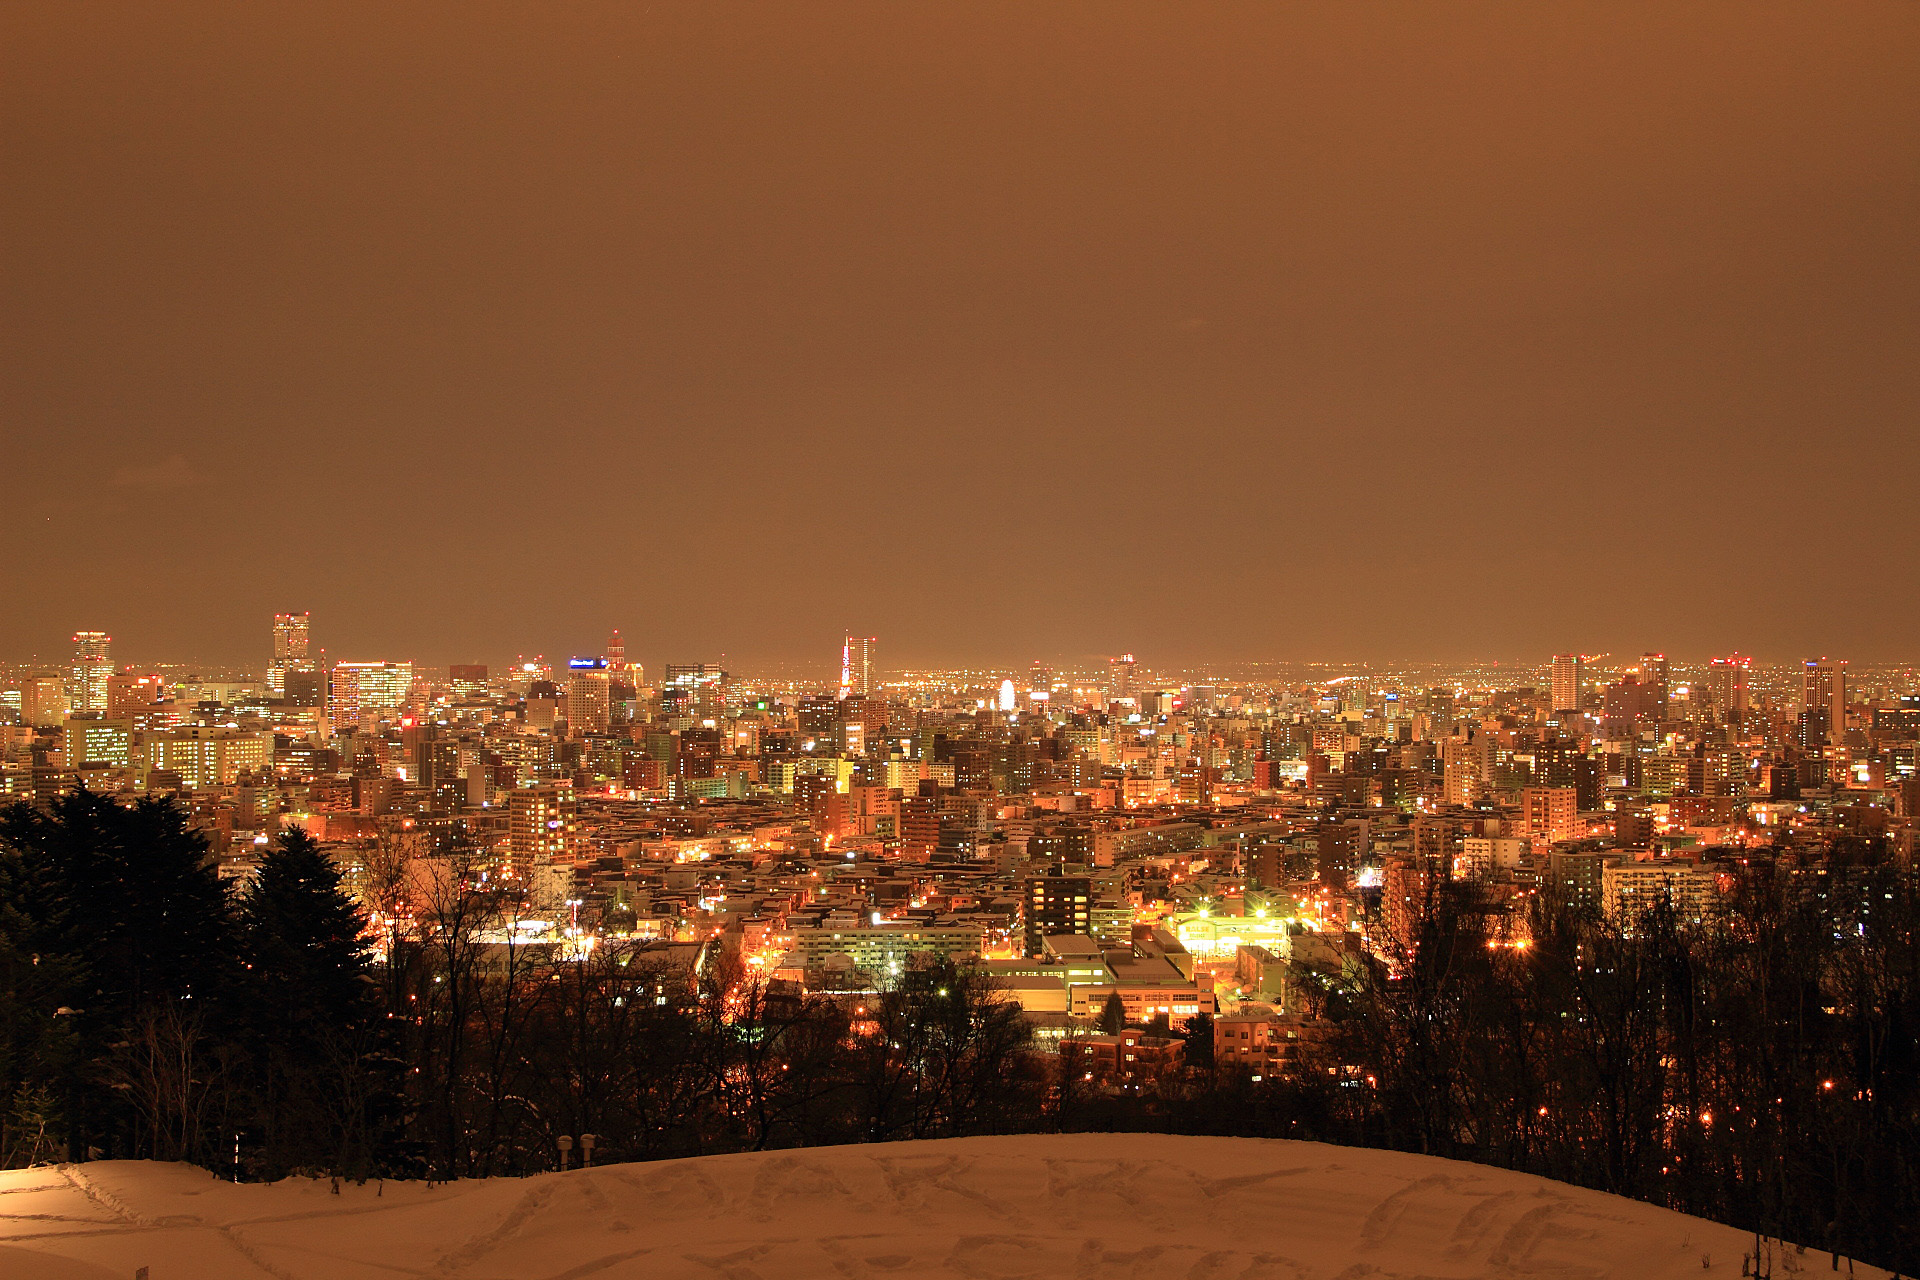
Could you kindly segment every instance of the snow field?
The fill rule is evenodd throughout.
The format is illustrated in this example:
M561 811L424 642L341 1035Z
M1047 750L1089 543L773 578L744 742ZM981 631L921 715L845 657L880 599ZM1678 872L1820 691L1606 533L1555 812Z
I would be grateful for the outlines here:
M618 1165L529 1178L355 1186L295 1179L271 1185L231 1185L189 1166L123 1161L0 1172L0 1278L7 1280L128 1280L144 1265L151 1280L680 1280L903 1280L930 1277L1001 1280L1455 1280L1501 1277L1736 1280L1753 1239L1728 1227L1527 1175L1420 1156L1283 1141L1128 1134L1019 1136L809 1149ZM1829 1271L1827 1255L1786 1250L1773 1256L1774 1276Z

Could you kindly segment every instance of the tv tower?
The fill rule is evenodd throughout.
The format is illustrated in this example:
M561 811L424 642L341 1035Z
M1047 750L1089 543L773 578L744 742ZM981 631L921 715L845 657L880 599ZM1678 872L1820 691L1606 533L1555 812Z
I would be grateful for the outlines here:
M843 640L839 696L842 700L854 694L870 696L873 656L878 637L855 637L848 635Z

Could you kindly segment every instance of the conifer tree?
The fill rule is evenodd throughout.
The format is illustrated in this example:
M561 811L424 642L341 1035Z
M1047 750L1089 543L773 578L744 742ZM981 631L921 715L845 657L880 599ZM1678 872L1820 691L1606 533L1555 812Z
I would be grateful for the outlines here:
M1100 1025L1103 1034L1116 1035L1122 1031L1126 1024L1125 1006L1118 992L1110 992L1103 1006Z
M258 1147L254 1158L269 1175L300 1169L363 1174L370 1162L372 1113L382 1055L377 987L371 976L364 917L342 887L338 870L305 831L288 829L264 857L240 907L242 950L247 965L248 1017Z
M10 1070L14 1089L40 1077L66 1125L70 1159L91 1153L179 1158L206 1154L200 1123L210 1083L204 1075L184 1074L169 1080L128 1081L129 1055L145 1043L149 1063L213 1053L223 1033L234 958L230 902L203 836L176 804L149 797L129 805L82 787L39 807L20 803L0 812L0 847L6 858L5 890L16 998L25 999L26 1026L43 1030L39 1060ZM164 1051L151 1040L162 1031L175 1039Z

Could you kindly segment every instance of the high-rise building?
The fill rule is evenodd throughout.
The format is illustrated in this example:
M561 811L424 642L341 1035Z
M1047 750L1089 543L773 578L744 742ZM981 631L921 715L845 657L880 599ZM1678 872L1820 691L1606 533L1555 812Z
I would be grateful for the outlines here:
M102 632L78 632L73 637L74 657L66 692L70 711L75 714L105 713L108 707L108 680L114 671L110 653L111 637Z
M508 832L507 852L513 875L527 880L535 866L574 860L578 850L578 806L571 787L545 785L514 789L507 798Z
M108 704L106 713L109 718L130 718L136 721L135 728L148 729L164 709L162 705L165 694L163 682L158 673L140 674L114 674L108 681Z
M869 696L872 692L873 667L877 637L845 636L843 646L839 697L843 699L852 695Z
M1656 690L1629 671L1617 682L1606 686L1602 692L1603 732L1609 735L1631 735L1649 723L1657 723L1662 717Z
M610 676L604 659L576 658L570 662L567 692L567 717L569 732L574 735L586 733L605 733L610 726L612 706Z
M275 664L284 667L306 661L310 658L310 612L275 614L273 628Z
M1752 658L1736 653L1729 656L1713 658L1709 670L1709 694L1719 720L1724 724L1739 725L1745 720L1748 707L1748 680Z
M1547 885L1550 892L1561 902L1583 914L1593 916L1600 914L1602 902L1603 855L1597 851L1562 849L1549 851L1547 858Z
M358 723L363 714L392 711L405 705L413 684L413 670L411 662L340 662L332 668L328 701L328 716L336 728Z
M1483 795L1485 780L1485 755L1483 743L1475 737L1470 724L1465 734L1450 737L1442 741L1442 763L1443 797L1446 804L1456 806L1471 805Z
M286 693L287 672L297 670L305 672L314 669L310 651L309 629L310 613L275 613L273 624L273 661L268 670L268 684L274 694L284 697Z
M409 739L415 771L413 777L428 794L431 808L437 813L453 813L466 806L470 798L468 781L462 774L460 743L441 725L429 721L418 725L403 734L403 741Z
M65 751L70 767L105 764L124 768L133 764L134 724L129 718L70 719L65 722Z
M1050 666L1037 659L1031 666L1028 683L1029 695L1038 700L1049 699L1055 682L1054 674Z
M1552 659L1550 675L1551 709L1554 713L1577 712L1582 706L1584 687L1583 659L1580 654L1555 654Z
M1532 842L1535 852L1543 852L1554 844L1575 839L1577 835L1577 790L1572 787L1527 787L1522 790L1522 834Z
M1134 698L1135 661L1134 654L1126 653L1110 660L1109 697L1111 701L1126 702Z
M626 667L625 645L619 630L615 628L607 642L605 654L605 666L608 671L616 673L624 671Z
M68 714L69 708L64 681L56 678L37 678L24 681L21 691L21 719L24 724L43 727L58 724Z
M1067 876L1057 864L1045 875L1028 878L1023 906L1024 940L1028 956L1042 955L1044 940L1049 935L1090 934L1091 910L1091 882L1087 877Z
M1663 653L1648 652L1642 655L1640 667L1640 682L1644 689L1643 698L1650 719L1656 723L1666 720L1668 714L1670 679L1670 662Z
M801 751L808 754L829 755L837 754L839 747L839 700L822 695L811 695L800 698L796 708L796 723Z
M667 664L664 670L663 702L695 718L712 718L719 715L725 704L728 675L718 664L702 663L689 664Z
M201 789L233 785L243 772L257 772L269 767L274 739L271 734L197 725L187 726L148 737L145 747L148 764L153 769L177 774L186 788Z
M284 673L283 697L285 701L295 707L316 708L323 704L326 675L315 663L304 667L289 670Z
M1807 724L1811 725L1816 719L1821 721L1825 739L1837 741L1845 734L1847 697L1845 661L1823 658L1806 660L1803 666L1803 703ZM1817 745L1814 735L1809 731L1807 746Z

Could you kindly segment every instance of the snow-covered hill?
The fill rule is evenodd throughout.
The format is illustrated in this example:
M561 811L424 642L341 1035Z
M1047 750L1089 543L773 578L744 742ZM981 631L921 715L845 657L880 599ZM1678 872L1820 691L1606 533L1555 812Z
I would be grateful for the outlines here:
M949 1276L980 1280L1286 1280L1409 1277L1738 1277L1752 1238L1723 1226L1539 1178L1418 1156L1281 1141L1141 1135L1075 1135L984 1138L722 1156L436 1186L392 1183L341 1188L304 1181L234 1186L189 1167L124 1161L0 1173L0 1275L9 1280L126 1280L145 1265L152 1280L390 1280L405 1276L474 1280L673 1280L891 1280ZM1773 1263L1774 1275L1828 1270L1824 1254L1790 1255Z

